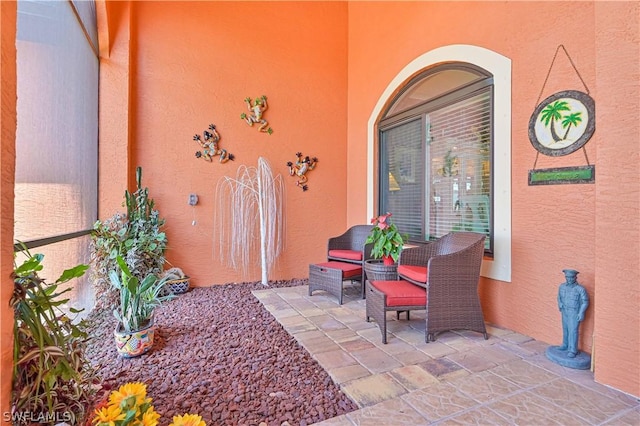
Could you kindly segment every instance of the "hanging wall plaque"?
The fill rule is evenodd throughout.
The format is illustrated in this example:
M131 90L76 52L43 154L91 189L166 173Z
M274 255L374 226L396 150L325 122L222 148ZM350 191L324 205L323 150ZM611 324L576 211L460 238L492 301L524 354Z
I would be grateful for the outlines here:
M589 90L563 45L559 45L557 49L541 91L541 96L559 50L562 48L585 88L586 92L574 90L568 90L555 93L540 102L540 95L536 107L529 120L528 135L531 143L537 151L533 169L529 171L529 185L559 184L574 183L591 183L595 181L595 166L590 164L584 146L590 139L595 131L595 103L589 94ZM587 162L586 166L547 169L535 169L539 154L555 157L571 154L582 147Z

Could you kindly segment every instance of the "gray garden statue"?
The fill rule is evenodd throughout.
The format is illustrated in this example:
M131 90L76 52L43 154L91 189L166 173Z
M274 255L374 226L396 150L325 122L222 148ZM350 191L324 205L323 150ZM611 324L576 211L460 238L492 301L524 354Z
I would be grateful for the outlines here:
M566 281L560 285L558 292L557 299L558 307L561 313L562 318L563 340L561 346L551 346L547 349L546 354L549 359L561 365L572 368L579 369L588 369L591 363L591 359L589 355L578 350L579 334L579 328L580 324L584 319L585 312L589 304L589 297L586 289L577 282L578 271L571 269L563 269Z

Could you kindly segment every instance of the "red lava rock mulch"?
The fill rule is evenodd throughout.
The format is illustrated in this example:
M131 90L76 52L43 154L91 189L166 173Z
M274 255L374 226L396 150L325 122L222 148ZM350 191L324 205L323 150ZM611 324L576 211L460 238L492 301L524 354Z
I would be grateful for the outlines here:
M261 283L244 283L193 289L162 305L154 314L158 329L153 349L140 357L125 360L117 355L113 335L116 322L111 313L93 311L89 317L90 337L86 355L98 368L104 382L105 390L114 389L127 382L141 381L147 384L147 392L155 409L161 416L160 425L168 425L174 415L189 413L201 415L208 425L278 425L287 422L292 425L308 425L355 410L357 406L345 395L306 350L297 343L250 292L255 289L265 289ZM307 284L305 279L269 283L272 288Z

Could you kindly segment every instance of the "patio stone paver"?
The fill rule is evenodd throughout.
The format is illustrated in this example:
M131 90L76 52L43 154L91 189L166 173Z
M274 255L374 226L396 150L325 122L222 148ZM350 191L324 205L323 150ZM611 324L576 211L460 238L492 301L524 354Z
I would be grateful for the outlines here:
M607 426L635 426L640 425L640 408L632 409L617 417L603 424Z
M371 375L371 372L360 364L354 364L345 366L333 368L328 370L329 374L336 383L343 383L347 382L364 377L367 377Z
M490 372L483 372L450 382L454 385L462 392L473 399L481 403L485 403L490 402L498 398L507 396L523 389L519 386Z
M508 420L510 424L519 425L546 425L581 426L588 424L584 419L575 416L558 405L551 404L547 401L528 392L522 392L504 399L501 399L486 406Z
M353 337L355 338L343 340L339 345L345 350L351 353L356 351L360 351L374 348L376 346L369 341L360 337Z
M323 337L327 335L326 334L320 330L315 329L316 330L314 330L305 331L297 333L294 337L298 342L302 342L314 339L319 337Z
M393 354L391 355L396 359L403 365L416 365L427 361L433 359L421 351L417 351L412 351L404 352Z
M456 350L449 346L441 342L435 341L436 342L431 342L421 349L421 351L433 358L439 358L456 353Z
M522 343L527 342L533 340L531 337L517 333L512 332L501 336L502 339L509 342L516 343Z
M407 365L390 371L390 374L404 387L409 391L422 389L435 383L439 383L438 379L417 365Z
M448 359L444 358L440 358L436 359L433 359L420 364L419 365L426 371L436 377L444 376L445 375L462 369L462 366Z
M406 393L406 389L403 387L388 374L385 373L368 376L345 383L342 389L359 407L365 407L397 397Z
M398 361L378 348L374 347L352 352L351 355L362 365L373 373L380 373L392 370L392 369L403 366Z
M340 329L324 331L328 337L330 337L334 342L339 343L356 338L359 336L355 331L348 328Z
M341 349L338 345L329 338L324 335L322 336L302 341L299 341L304 348L311 353L320 353L330 351L335 351Z
M557 376L551 373L546 370L521 360L517 360L506 363L504 363L492 369L492 372L523 387L530 387L549 382L557 378Z
M582 387L564 378L560 378L535 388L532 393L552 403L559 405L566 410L586 420L591 424L597 424L602 422L617 412L627 408L629 406L619 401Z
M298 311L302 316L307 318L317 316L323 315L325 312L321 309L317 307L316 306L308 308L298 309Z
M410 393L402 397L405 401L415 409L429 421L433 422L462 412L474 406L478 405L478 403L461 392L454 386L448 383L443 383Z
M385 424L413 426L425 424L426 421L424 417L402 399L397 398L385 401L374 406L364 408L355 412L349 413L345 416L352 420L353 424L360 426L379 426ZM382 419L389 419L389 424Z
M346 288L342 306L337 304L336 297L320 292L308 297L308 286L258 290L253 293L292 336L302 345L341 388L361 409L317 424L324 426L395 425L467 425L471 424L492 425L593 425L640 426L640 400L595 382L592 372L563 367L548 360L545 355L548 344L515 332L487 324L489 339L485 341L481 333L463 330L438 334L436 342L424 342L424 311L411 312L411 322L403 316L399 321L391 312L388 316L388 343L383 345L379 327L374 321L365 322L365 305L356 286Z
M408 352L415 353L417 352L414 346L411 345L400 339L394 339L392 340L388 340L387 344L382 344L381 342L377 342L376 345L378 347L386 353L395 356L399 354Z
M355 365L359 363L350 355L346 352L340 349L337 350L322 352L314 355L314 357L322 367L326 370L331 370L336 368L351 365Z
M492 358L485 356L484 351L475 351L472 350L464 352L460 352L447 356L446 358L473 372L480 372L491 368L497 366L497 363L492 360Z
M308 317L307 320L317 325L319 329L324 330L334 330L339 329L346 328L344 324L336 320L332 317L327 314L323 315Z
M512 423L487 407L480 407L479 409L467 411L438 423L439 426L470 425L495 426L512 426Z

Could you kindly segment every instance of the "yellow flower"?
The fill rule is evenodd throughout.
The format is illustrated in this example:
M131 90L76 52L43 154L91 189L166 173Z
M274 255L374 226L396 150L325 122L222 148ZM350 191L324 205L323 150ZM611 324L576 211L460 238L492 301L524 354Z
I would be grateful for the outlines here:
M125 414L122 413L120 407L118 406L109 405L109 406L101 408L100 410L95 410L96 415L92 422L101 425L105 425L114 426L116 421L122 420L125 418Z
M160 415L154 411L153 407L151 407L143 414L142 418L141 423L142 426L157 426Z
M168 426L206 426L206 423L202 419L200 415L190 414L183 415L178 415L173 417L173 422Z
M138 406L145 402L146 392L146 384L139 382L133 383L127 383L123 385L116 391L112 391L109 397L109 404L114 405L120 407L123 401L132 396L136 397L135 398L135 405Z

